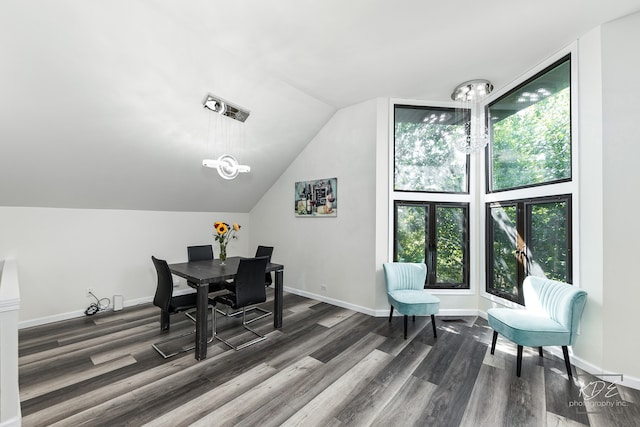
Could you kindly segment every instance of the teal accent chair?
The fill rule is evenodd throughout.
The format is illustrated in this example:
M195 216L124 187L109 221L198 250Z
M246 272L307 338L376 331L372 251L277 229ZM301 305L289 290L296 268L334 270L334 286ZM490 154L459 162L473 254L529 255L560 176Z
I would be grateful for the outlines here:
M568 350L568 346L573 345L576 337L579 323L587 298L587 293L569 284L540 277L529 276L523 281L524 309L492 308L487 311L489 325L494 329L491 350L491 354L494 354L498 333L517 344L517 376L521 377L522 351L523 346L538 347L540 356L542 356L542 346L561 346L568 375L572 379L572 373Z
M404 315L404 338L407 339L407 331L408 315L412 315L415 322L415 315L424 316L431 315L434 338L437 338L435 320L435 316L439 311L439 306L440 300L426 291L424 287L427 271L427 266L423 263L406 263L396 262L383 264L386 283L388 301L391 307L389 318L389 322L391 322L394 308L400 313Z

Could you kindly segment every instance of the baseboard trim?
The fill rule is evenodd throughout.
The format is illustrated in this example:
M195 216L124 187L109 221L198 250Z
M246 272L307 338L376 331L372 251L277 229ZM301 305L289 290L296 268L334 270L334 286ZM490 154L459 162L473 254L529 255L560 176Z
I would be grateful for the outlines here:
M475 309L440 309L436 317L444 317L467 316L479 316L479 310ZM375 310L375 317L388 317L389 313L389 309L384 309L380 310ZM403 315L394 310L393 317L400 317Z
M22 329L56 322L85 316L85 309L68 312L19 322L18 329ZM124 307L129 307L149 303L153 301L153 296L149 296L130 300L125 300L123 304ZM174 290L174 296L182 295L195 292L190 288L185 289ZM112 304L102 311L112 311L113 309Z
M358 312L372 316L376 316L376 310L338 300L324 296L315 294L302 290L294 288L284 287L284 291L290 293L333 305L344 308L350 309L354 311Z
M21 425L21 416L16 416L11 418L4 421L0 422L0 427L20 427Z

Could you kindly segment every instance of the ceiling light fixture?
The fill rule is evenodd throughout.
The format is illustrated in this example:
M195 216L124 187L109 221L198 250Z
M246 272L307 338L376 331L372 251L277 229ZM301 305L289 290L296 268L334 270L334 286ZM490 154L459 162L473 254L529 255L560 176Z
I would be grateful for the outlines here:
M247 110L212 94L208 93L203 100L202 104L205 108L224 116L231 118L244 123L251 113Z
M484 120L480 106L480 102L493 91L493 86L490 81L482 79L476 79L459 84L452 92L451 97L456 103L456 116L464 117L464 126L459 128L459 132L455 132L450 138L457 149L466 154L482 150L489 143L489 135L488 128L483 124Z
M207 159L203 160L202 164L204 167L217 168L220 176L225 179L234 179L240 172L245 173L251 172L250 166L246 165L240 165L233 155L223 154L217 160Z
M224 130L220 129L215 130L222 132L221 138L225 144L229 144L232 137L226 125L225 120L233 119L239 122L235 126L240 127L246 120L251 112L242 108L212 94L207 94L203 100L202 103L205 108L217 114L220 120L217 120L218 128L224 128ZM247 173L251 170L250 166L239 164L235 157L229 154L222 154L216 159L204 159L202 162L203 167L216 168L220 176L225 179L230 180L236 178L239 173ZM239 132L238 140L242 140L241 132Z

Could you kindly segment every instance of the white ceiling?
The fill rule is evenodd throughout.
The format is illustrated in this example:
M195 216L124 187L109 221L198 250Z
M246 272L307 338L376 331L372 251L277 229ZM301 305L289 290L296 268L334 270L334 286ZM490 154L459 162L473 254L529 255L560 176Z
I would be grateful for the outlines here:
M337 109L379 96L444 101L458 83L475 78L488 78L498 89L599 24L640 10L640 0L548 0L526 1L500 0L442 2L427 0L224 0L135 0L38 0L3 0L0 26L0 205L122 209L248 212ZM201 107L201 100L209 91L252 111L244 127L244 140L234 146L209 129L212 114ZM241 163L251 164L252 172L229 182L201 166L202 159L219 156L224 151L236 155Z

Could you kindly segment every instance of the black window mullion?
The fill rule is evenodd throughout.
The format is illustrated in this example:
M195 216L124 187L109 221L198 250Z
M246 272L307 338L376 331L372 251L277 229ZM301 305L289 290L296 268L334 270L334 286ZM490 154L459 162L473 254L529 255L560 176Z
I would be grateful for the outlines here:
M530 224L527 220L528 213L524 203L520 201L517 205L517 239L516 246L517 268L517 302L523 305L524 301L522 289L522 284L529 270L528 262L527 249L525 242L525 235L527 228L530 232Z
M436 271L437 242L436 227L436 212L435 203L429 203L426 211L427 213L427 221L426 225L427 235L425 251L426 257L425 263L427 264L427 286L432 287L436 285L437 272Z

